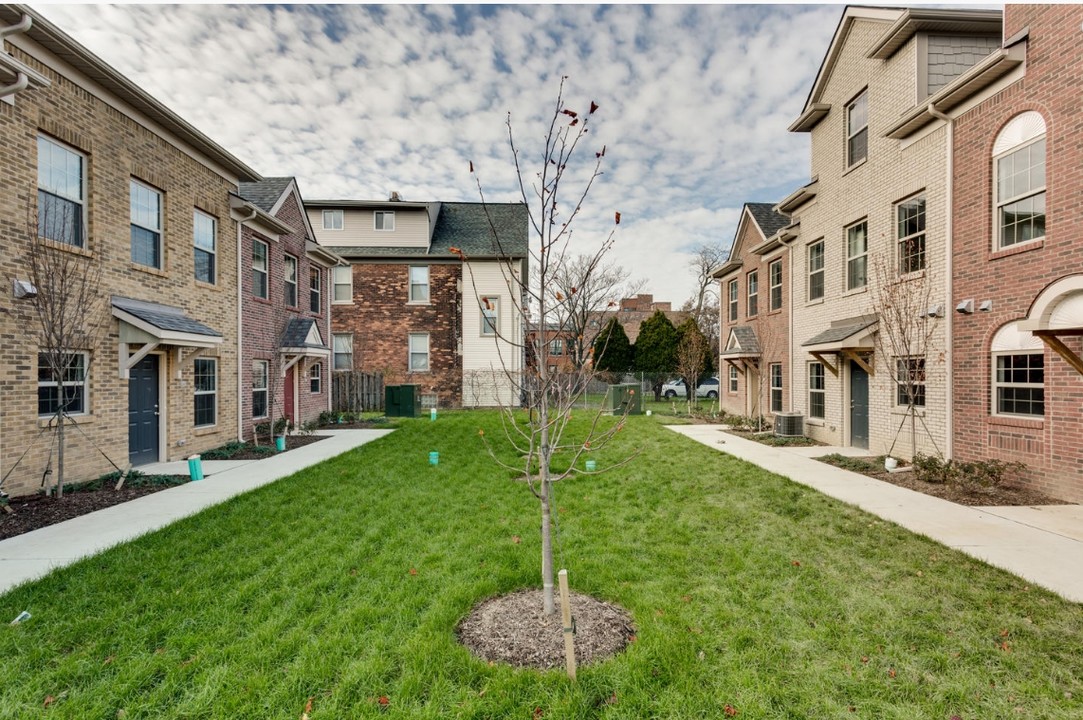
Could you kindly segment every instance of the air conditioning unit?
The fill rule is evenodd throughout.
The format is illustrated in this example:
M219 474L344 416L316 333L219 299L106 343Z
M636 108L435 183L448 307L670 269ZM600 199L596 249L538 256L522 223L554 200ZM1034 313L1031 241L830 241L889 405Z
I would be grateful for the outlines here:
M787 413L776 413L774 417L775 419L774 432L776 436L793 437L799 437L804 435L803 422L803 414L799 412L791 412Z

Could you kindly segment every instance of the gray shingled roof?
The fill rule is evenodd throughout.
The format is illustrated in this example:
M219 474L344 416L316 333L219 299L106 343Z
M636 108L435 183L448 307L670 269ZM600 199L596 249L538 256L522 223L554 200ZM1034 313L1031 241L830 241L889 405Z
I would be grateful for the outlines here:
M769 203L746 203L746 206L763 233L765 238L769 238L783 228L790 224L790 218L786 215L773 210L773 204Z
M849 322L843 322L833 326L802 343L803 347L839 342L848 338L875 324L878 319L874 316L869 317L854 318Z
M111 300L112 306L130 314L162 330L188 333L218 337L223 337L220 333L205 325L187 316L182 309L175 307L152 302L116 296L112 296Z
M297 348L306 347L324 349L328 349L326 345L322 345L306 342L307 338L312 327L315 322L314 318L295 317L290 319L284 332L282 340L282 347L287 348Z
M453 246L463 251L468 258L502 257L523 258L528 253L528 218L526 208L522 203L480 203L446 202L441 205L434 229L431 246L428 250L416 247L361 247L327 246L329 250L347 259L358 259L370 257L400 257L425 256L439 258L458 258L450 250ZM499 245L493 236L494 226Z
M728 355L740 355L759 354L761 349L753 327L749 326L736 326L731 329L731 335L735 337L740 346L740 350L726 350L721 353L723 356Z
M293 177L268 177L258 182L240 182L238 188L238 194L243 198L254 204L262 210L269 213L293 180Z

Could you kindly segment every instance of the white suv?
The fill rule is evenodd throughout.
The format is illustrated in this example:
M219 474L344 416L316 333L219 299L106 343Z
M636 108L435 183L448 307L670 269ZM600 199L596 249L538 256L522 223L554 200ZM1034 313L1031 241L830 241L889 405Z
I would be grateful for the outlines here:
M696 389L696 397L713 399L718 397L719 381L717 377L706 378ZM685 382L680 378L666 383L662 387L662 396L669 399L676 397L687 397Z

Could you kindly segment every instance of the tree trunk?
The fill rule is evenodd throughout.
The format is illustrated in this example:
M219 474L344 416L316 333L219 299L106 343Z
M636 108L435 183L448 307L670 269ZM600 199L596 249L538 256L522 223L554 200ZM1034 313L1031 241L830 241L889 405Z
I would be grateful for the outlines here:
M543 614L547 616L555 615L554 588L554 575L551 530L550 485L548 478L543 476L541 487L541 498L542 520L541 530L542 534L542 569L543 591Z
M57 500L62 499L63 495L65 454L65 416L62 410L58 415L58 422L57 429L58 435L57 439L58 443L57 470L56 495ZM63 391L63 386L60 390Z

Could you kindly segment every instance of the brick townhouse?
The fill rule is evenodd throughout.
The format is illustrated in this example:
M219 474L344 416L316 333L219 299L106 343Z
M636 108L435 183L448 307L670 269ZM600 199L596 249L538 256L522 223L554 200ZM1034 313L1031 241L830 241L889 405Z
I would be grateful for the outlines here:
M775 210L771 203L745 203L727 261L712 276L719 281L721 344L718 368L720 409L731 414L750 417L766 417L788 410L792 406L789 391L790 314L789 247L786 242L794 232L788 216Z
M952 119L954 164L953 183L953 287L954 456L966 460L998 459L1026 463L1028 482L1035 488L1065 500L1083 501L1083 250L1083 104L1079 90L1083 72L1083 9L1078 5L1006 5L1002 43L990 56L990 64L998 58L1013 58L1017 64L1012 83Z
M286 417L294 428L318 419L320 413L331 409L331 269L344 261L318 245L294 177L273 177L254 182L242 182L233 200L233 214L240 222L240 299L242 336L238 339L241 371L237 378L241 425L238 435L251 439L255 425Z
M1002 86L1016 66L1012 58L990 57L1001 45L1001 13L984 10L899 9L850 6L845 9L801 113L789 130L811 135L811 180L775 206L795 221L798 231L789 241L792 261L791 368L794 410L804 412L807 435L830 444L859 447L906 458L917 452L940 453L950 450L951 378L950 342L952 314L945 309L950 298L951 134L943 122L926 122L937 113L936 101L947 98L946 108ZM916 307L901 314L891 311L905 301Z
M259 175L29 8L0 5L0 95L0 271L8 289L0 295L0 476L9 475L2 489L13 496L37 491L52 453L48 424L63 397L68 407L67 480L86 479L119 467L175 459L228 442L237 436L237 371L237 225L230 215L230 194L243 181L259 181ZM36 236L60 257L101 266L103 339L70 348L68 372L55 379L39 357L40 335L33 324L32 290L58 295L61 290L23 286L22 298L12 291L12 279L28 279L24 255Z
M444 406L488 406L518 402L518 377L523 365L523 330L521 316L514 308L521 300L516 283L507 281L512 274L525 275L528 249L526 208L520 204L445 202L408 202L393 195L388 201L321 200L306 202L306 208L320 244L350 263L334 270L332 314L334 369L383 373L387 384L418 384L423 403ZM453 249L465 253L465 262Z

